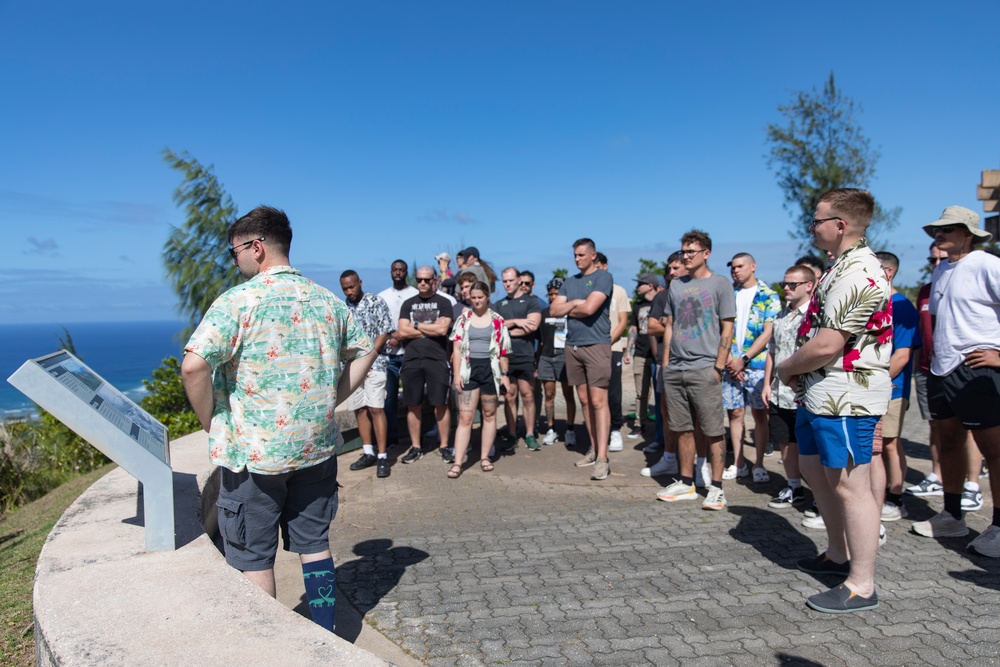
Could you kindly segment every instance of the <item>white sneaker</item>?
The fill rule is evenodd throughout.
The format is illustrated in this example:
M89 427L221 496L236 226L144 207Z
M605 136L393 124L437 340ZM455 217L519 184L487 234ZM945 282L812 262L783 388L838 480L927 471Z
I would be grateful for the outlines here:
M807 528L817 530L825 530L825 522L821 516L818 515L814 517L807 517L802 520L801 525Z
M969 532L964 518L960 519L955 519L948 511L943 511L926 521L915 522L912 526L913 532L922 536L938 538L943 537L959 537L966 536Z
M624 449L622 436L620 431L611 431L609 442L609 451L614 452L618 452Z
M753 478L754 483L767 483L770 479L768 471L764 468L755 467L752 472Z
M543 438L540 444L547 445L553 445L556 441L558 437L554 429L549 429Z
M898 505L888 501L883 504L881 511L881 520L890 522L899 520L908 516L908 513L906 509L902 504Z
M704 488L709 486L711 481L711 466L707 458L704 463L698 466L696 462L695 473L695 486L699 488Z
M650 467L643 468L640 472L641 475L647 477L674 475L678 474L678 466L676 458L672 461L667 461L667 458L662 458L657 463Z
M996 558L1000 558L1000 527L991 524L981 535L970 542L967 548L987 557Z
M703 502L702 509L720 511L724 509L727 504L723 489L710 485L707 496Z
M962 511L977 511L983 508L983 496L980 490L974 490L964 486L961 496L961 507Z
M883 546L887 541L887 533L884 525L880 523L880 528L878 544L879 547Z
M696 499L698 495L693 485L688 485L680 481L676 481L657 493L657 499L667 502L673 502L691 499Z
M576 442L575 433L573 430L567 430L565 436L565 443L567 447L572 447L576 446Z

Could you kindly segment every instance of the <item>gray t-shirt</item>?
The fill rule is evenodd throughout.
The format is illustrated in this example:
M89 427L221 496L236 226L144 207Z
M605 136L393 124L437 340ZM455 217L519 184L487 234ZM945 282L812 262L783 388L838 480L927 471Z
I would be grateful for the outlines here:
M610 273L599 269L587 275L577 274L567 279L559 290L559 296L565 296L568 300L585 299L595 291L603 292L607 297L601 307L592 315L586 318L568 317L566 345L583 346L598 344L610 344L610 310L613 279Z
M736 308L732 282L728 279L714 273L707 278L695 279L688 276L675 279L671 282L665 312L673 318L673 334L670 343L670 353L669 368L679 370L694 370L714 366L719 352L721 330L720 320L736 318Z

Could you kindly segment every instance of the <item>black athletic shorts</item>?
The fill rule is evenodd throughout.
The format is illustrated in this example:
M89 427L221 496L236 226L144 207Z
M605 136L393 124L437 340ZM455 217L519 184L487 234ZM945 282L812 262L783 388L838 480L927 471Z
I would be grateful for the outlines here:
M771 442L778 445L789 443L797 443L795 429L797 410L777 407L773 404L769 404L769 429Z
M508 367L508 377L513 381L522 380L531 383L533 383L535 379L535 370L533 366L526 367Z
M448 390L450 383L450 371L448 363L442 360L432 360L418 359L404 360L400 373L400 380L402 384L402 405L410 407L421 405L426 395L431 406L443 406L448 404Z
M980 430L1000 426L1000 369L989 367L974 369L961 365L951 373L943 377L930 373L928 377L928 401L931 418L939 420L957 417L964 427L971 430Z
M482 395L488 395L495 396L497 393L492 371L490 359L486 358L474 358L470 360L470 377L468 382L464 383L464 391L468 391L479 389Z

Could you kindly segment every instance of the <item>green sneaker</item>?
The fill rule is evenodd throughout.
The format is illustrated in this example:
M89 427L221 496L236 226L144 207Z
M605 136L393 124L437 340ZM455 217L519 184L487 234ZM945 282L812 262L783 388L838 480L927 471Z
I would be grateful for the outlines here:
M528 450L532 451L536 451L540 450L540 445L535 435L526 435L525 438L525 442Z

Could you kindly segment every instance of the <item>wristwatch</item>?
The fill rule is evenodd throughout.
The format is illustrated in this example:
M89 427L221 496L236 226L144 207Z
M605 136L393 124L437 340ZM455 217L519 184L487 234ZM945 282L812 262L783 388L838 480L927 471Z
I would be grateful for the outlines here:
M720 375L720 377L724 375L725 369L721 367L715 367L715 371Z
M744 354L741 358L744 367L748 367L750 362L750 358L746 355Z

